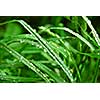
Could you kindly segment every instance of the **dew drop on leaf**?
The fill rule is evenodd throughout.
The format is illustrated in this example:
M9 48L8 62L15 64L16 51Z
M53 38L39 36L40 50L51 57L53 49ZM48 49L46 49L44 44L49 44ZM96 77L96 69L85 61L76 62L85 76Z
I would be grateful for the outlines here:
M66 52L66 49L63 50Z
M34 64L30 63L31 66L34 66L32 65Z
M44 48L44 52L47 52L46 48L45 50Z
M37 45L35 46L40 47L40 45Z
M23 43L24 41L25 40L20 40L20 43Z
M9 51L9 53L12 53L12 51Z
M47 77L44 73L43 76L43 77Z
M32 42L32 45L34 45L34 42Z
M39 48L42 48L42 46L39 46Z
M52 63L52 66L56 66L56 64L54 63Z
M20 57L19 62L22 62L23 58L24 57Z

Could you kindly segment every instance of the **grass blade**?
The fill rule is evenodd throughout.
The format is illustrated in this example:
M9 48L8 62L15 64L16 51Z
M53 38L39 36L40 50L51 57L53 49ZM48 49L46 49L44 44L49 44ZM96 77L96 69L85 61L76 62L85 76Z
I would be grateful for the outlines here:
M22 77L14 76L4 75L0 75L0 80L10 82L21 83L26 82L24 83L29 82L41 82L42 80L40 77L36 78L38 77L34 78Z
M0 44L2 47L3 48L8 52L19 60L24 64L34 71L35 72L42 78L47 82L50 82L48 78L46 77L44 73L43 73L34 65L21 55L17 52L11 48L9 47L5 44L0 42Z
M52 27L49 29L53 29L62 30L66 31L70 33L78 38L90 47L93 52L95 49L92 44L89 44L91 43L87 41L87 40L77 33L68 28L64 27Z
M71 72L70 71L64 63L55 53L44 39L34 30L25 22L22 20L18 20L19 24L20 22L22 26L23 24L23 26L26 30L32 34L33 38L35 37L37 40L43 47L48 53L57 63L63 70L67 75L71 82L74 82L74 79Z
M100 40L98 35L96 31L92 25L90 20L85 16L82 16L82 17L86 22L92 31L92 33L98 45L100 46Z
M39 62L35 61L31 61L36 65L37 65L37 67L46 73L50 76L57 82L59 83L60 82L65 82L65 80L61 77L59 76L55 73L49 68L43 64Z

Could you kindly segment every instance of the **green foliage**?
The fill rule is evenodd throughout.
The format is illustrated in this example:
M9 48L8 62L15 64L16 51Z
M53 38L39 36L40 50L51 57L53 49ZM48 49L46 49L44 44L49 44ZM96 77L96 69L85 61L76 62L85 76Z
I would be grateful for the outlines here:
M22 17L20 18L24 20L20 20L19 21L20 17L14 17L14 21L11 17L7 18L12 20L7 20L6 22L0 23L0 76L0 82L3 83L10 83L14 82L19 83L34 83L32 82L38 83L45 82L49 83L53 83L58 82L56 83L75 82L81 82L79 83L86 82L100 82L99 77L100 77L99 70L100 49L99 46L99 35L95 30L91 23L87 23L91 21L87 17L75 16L57 16L33 17L37 22L36 26L34 23L36 23L32 18L32 17L27 16L29 17ZM93 17L89 18L92 20Z

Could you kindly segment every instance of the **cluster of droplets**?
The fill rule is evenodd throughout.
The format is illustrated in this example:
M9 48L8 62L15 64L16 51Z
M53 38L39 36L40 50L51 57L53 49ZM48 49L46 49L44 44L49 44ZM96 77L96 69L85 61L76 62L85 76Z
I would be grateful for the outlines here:
M42 76L46 78L48 76L46 74L42 74L44 75Z

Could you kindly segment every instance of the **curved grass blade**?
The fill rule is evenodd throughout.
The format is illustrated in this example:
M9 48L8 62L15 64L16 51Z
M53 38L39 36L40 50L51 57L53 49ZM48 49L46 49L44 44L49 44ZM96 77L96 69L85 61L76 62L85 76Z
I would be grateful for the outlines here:
M32 45L33 46L34 44L35 47L32 47L32 49L25 50L20 53L24 54L28 54L37 53L41 53L45 58L49 60L49 63L54 63L54 62L50 56L46 53L45 54L43 50L41 49L44 49L40 47L42 46L36 42L33 41L27 38L25 39L22 35L22 37L17 36L19 37L17 38L18 37L14 38L4 39L0 41L4 43L4 42L8 45L9 45L16 42L23 43L27 44L25 43ZM30 36L29 35L29 37L30 37Z
M44 73L41 72L35 65L31 63L25 58L17 52L11 48L9 47L5 44L0 42L0 44L2 47L3 48L8 52L19 60L24 64L29 67L29 68L35 72L42 78L47 82L51 82L49 80Z
M66 46L61 37L57 34L50 31L50 29L42 26L39 28L43 31L41 32L46 32L50 35L54 37L56 37L56 41L58 39L61 43L62 44L67 48L65 49L62 47L58 46L55 42L54 40L54 42L50 42L49 45L55 50L63 55L63 57L68 59L68 62L70 58L71 60L71 62L70 63L74 65L72 66L75 66L79 80L81 81L81 76L78 68L73 56L72 55L68 50L68 45ZM52 45L51 46L51 44L52 44ZM54 45L53 46L53 44L54 44ZM67 51L66 52L66 50L67 50ZM68 54L68 52L69 52L69 53Z
M92 44L90 44L87 40L77 33L68 28L64 27L52 27L49 29L53 29L62 30L66 31L70 33L78 38L90 47L93 52L95 49Z
M38 62L32 61L36 66L45 72L50 76L57 82L65 82L62 78L57 75L50 69L44 65Z
M65 80L63 78L59 76L55 73L49 68L43 64L38 61L39 62L35 61L31 61L36 65L37 65L38 68L46 73L50 76L57 82L65 82Z
M65 45L66 47L67 47L67 50L62 47L56 48L59 46L55 47L55 45L51 45L52 48L54 48L55 50L62 54L65 59L68 59L72 65L73 64L75 67L77 72L77 74L80 81L81 81L81 76L75 60L71 52L68 51L72 51L70 50L71 49L70 45L68 43L67 46L66 46L66 44ZM66 42L67 43L67 42ZM70 48L70 49L69 48ZM70 59L70 60L69 60Z
M90 28L94 37L96 42L97 42L98 46L100 46L100 41L99 36L96 31L92 25L90 20L87 18L89 17L83 16L82 17L86 22Z
M42 80L42 78L38 77L34 78L24 77L14 76L4 75L0 75L0 80L10 82L14 82L19 83L26 82L24 83L29 82L41 82Z
M22 20L18 20L19 24L20 22L22 26L29 32L30 32L33 38L35 37L37 40L49 54L57 63L63 70L67 75L71 82L74 82L74 79L71 72L61 59L58 57L48 44L37 32L30 27L27 23Z
M0 39L1 42L5 42L5 43L12 40L21 40L21 38L24 42L25 39L30 40L33 40L32 36L29 34L21 34L23 35L10 36L1 40ZM36 40L35 37L34 40ZM33 42L34 41L32 41L32 42Z
M63 70L66 74L72 83L73 82L75 81L71 72L61 59L58 57L48 44L39 34L28 25L25 21L21 20L13 20L11 21L5 22L0 24L1 25L2 25L14 22L18 22L30 33L31 33L33 39L36 38L37 40L43 47L48 53L57 63Z

